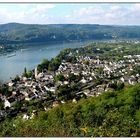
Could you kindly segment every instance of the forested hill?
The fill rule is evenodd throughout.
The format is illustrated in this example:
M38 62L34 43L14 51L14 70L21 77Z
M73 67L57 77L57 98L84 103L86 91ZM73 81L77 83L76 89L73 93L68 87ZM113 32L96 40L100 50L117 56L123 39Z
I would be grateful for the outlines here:
M83 40L89 39L100 39L98 40L107 39L129 39L140 38L140 26L118 26L108 25L88 24L53 24L45 25L29 24L9 23L7 24L1 24L0 27L0 43L24 43L43 42L63 41Z
M111 92L107 92L97 97L91 97L86 99L82 99L75 103L67 103L53 108L46 112L44 111L39 112L39 114L30 120L23 120L21 115L14 118L8 118L4 121L0 123L0 136L10 136L14 137L17 136L32 137L39 136L37 137L46 136L59 136L63 137L70 136L76 136L99 137L109 137L114 136L121 137L140 136L140 84L132 86L121 91ZM38 105L37 104L36 109Z

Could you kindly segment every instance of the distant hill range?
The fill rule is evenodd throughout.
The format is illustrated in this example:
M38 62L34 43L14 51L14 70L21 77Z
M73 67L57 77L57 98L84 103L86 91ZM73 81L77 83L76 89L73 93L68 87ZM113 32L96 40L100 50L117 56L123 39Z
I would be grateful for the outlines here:
M1 24L0 27L0 43L24 43L43 42L63 41L86 40L95 39L100 40L107 39L133 39L140 38L140 26L118 26L108 25L88 24L50 24L46 25L30 24L10 23L7 24Z

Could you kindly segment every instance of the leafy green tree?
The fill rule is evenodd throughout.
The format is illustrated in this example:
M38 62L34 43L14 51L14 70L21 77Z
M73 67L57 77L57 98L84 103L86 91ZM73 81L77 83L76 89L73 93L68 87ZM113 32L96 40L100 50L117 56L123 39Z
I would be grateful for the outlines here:
M20 81L20 78L17 74L14 80L16 81Z
M49 64L49 60L47 59L43 59L41 63L41 65L46 66L46 68L47 68Z
M71 87L70 87L67 85L61 85L63 86L59 86L57 90L57 95L58 99L67 101L68 100L75 98L74 97L74 95L72 91Z
M41 64L38 65L37 68L39 72L41 72L46 69L48 70L48 68L50 61L47 59L43 59L41 63Z
M2 86L1 84L0 91L1 93L7 97L11 96L12 94L12 93L9 89L8 85L7 84L3 84Z
M123 89L125 85L123 84L125 83L120 82L118 83L117 84L117 90L119 90Z
M48 68L49 71L54 71L58 69L61 63L61 60L57 57L55 58L53 58L50 62Z
M33 76L32 71L30 69L28 72L25 66L23 76L29 78Z
M27 77L27 71L26 66L24 69L23 76L26 77Z
M22 103L18 101L17 103L16 101L16 105L15 103L14 108L20 110L23 105Z
M0 99L0 110L4 109L4 104Z
M55 76L55 81L64 81L65 79L64 75L63 74L59 74Z
M77 76L72 73L69 73L69 80L71 81L75 81L77 78Z
M29 78L33 76L32 71L28 71L27 74L28 79Z
M37 67L37 69L40 73L41 72L43 71L43 67L40 63Z
M86 60L82 62L86 65L89 65L89 62L90 61Z

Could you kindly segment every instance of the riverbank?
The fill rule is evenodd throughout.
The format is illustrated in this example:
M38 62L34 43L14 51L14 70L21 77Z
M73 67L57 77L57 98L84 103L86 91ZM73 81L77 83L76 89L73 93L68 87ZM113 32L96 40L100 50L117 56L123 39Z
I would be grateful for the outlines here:
M20 51L22 50L20 49L16 51L16 56L15 56L8 58L4 55L5 56L0 56L0 65L2 69L1 68L0 75L0 79L4 82L8 81L11 78L9 77L14 77L18 74L19 75L24 72L23 71L25 67L29 70L33 69L40 63L43 58L47 58L49 60L53 58L59 54L61 50L65 49L66 48L77 48L82 46L91 41L87 41L83 42L75 42L69 43L51 44L49 45L45 43L46 44L36 44L34 45L28 44L28 46L25 46L22 48L24 49L28 47L28 50L24 51Z

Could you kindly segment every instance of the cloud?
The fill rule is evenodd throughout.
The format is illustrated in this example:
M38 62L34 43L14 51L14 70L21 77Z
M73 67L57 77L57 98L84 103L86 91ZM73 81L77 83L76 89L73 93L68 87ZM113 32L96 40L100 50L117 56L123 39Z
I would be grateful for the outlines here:
M140 4L129 4L131 5L120 4L116 5L112 4L98 4L93 6L92 6L75 10L70 14L65 16L65 21L63 22L67 23L71 22L72 23L83 23L88 24L86 23L93 24L105 24L128 25L140 25Z
M136 4L134 4L133 8L136 10L140 10L140 4L138 3Z
M43 22L43 18L47 18L47 14L49 10L55 8L55 5L53 4L43 4L45 5L41 4L16 4L13 6L17 9L11 9L7 7L1 8L0 9L0 19L1 19L0 21L1 23L12 22L34 23L38 23L39 24L42 20Z
M140 25L140 4L77 4L66 4L69 10L65 9L65 4L14 4L14 6L9 4L8 6L6 5L2 7L1 5L0 10L0 23L15 22L25 23L42 24L55 24L62 23L60 24L66 23L95 24L113 24L120 25L120 24L124 25L128 24L129 25ZM14 7L16 8L11 8Z

